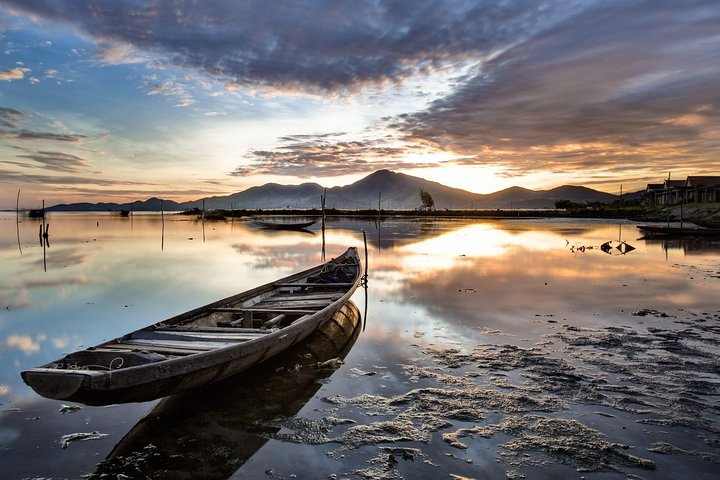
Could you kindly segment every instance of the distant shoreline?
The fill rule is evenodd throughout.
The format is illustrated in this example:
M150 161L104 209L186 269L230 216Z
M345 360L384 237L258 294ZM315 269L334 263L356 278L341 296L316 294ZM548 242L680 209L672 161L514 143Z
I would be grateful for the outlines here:
M373 219L382 218L452 219L475 218L491 219L556 218L621 219L632 221L678 221L682 219L691 222L695 221L710 226L720 226L720 204L685 205L682 213L679 206L661 207L613 207L558 209L446 209L430 211L426 210L372 209L326 209L325 213L326 217L340 217ZM200 209L182 210L164 210L165 214L203 217L209 221L219 221L233 219L265 217L309 217L320 218L323 212L317 208L307 209L209 209L204 212ZM121 215L121 210L68 210L46 209L46 213L72 213ZM161 214L160 210L138 210L129 215ZM27 218L30 210L20 210L21 215ZM0 212L15 213L15 210L6 209Z

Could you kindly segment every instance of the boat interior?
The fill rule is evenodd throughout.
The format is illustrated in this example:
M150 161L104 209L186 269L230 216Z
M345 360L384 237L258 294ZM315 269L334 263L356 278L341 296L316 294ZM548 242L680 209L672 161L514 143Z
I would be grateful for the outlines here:
M270 288L251 297L243 296L228 304L205 309L194 315L175 317L175 321L162 322L79 352L72 353L52 364L49 368L96 370L112 370L172 359L219 349L264 337L294 323L304 320L342 298L355 281L359 264L341 264L332 270L291 283L275 283Z

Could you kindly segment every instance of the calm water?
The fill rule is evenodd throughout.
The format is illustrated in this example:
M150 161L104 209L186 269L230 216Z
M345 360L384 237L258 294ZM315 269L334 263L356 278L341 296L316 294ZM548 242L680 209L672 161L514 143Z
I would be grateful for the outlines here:
M337 371L321 372L298 362L299 352L288 354L259 374L165 401L61 411L64 403L40 398L21 382L20 371L209 302L317 264L321 259L322 237L316 228L312 233L262 231L243 221L202 223L186 217L165 215L163 232L160 215L50 214L49 246L38 243L39 221L0 214L0 477L5 478L76 478L99 471L97 465L110 455L124 459L128 477L141 472L155 478L193 477L194 464L203 478L427 478L581 478L712 478L720 459L720 371L717 360L720 349L720 243L645 241L632 223L544 220L465 221L461 220L330 220L325 240L328 257L363 244L362 230L367 231L370 285L353 296L366 324ZM598 248L603 242L623 240L637 248L625 254L613 248L609 255ZM64 434L93 432L100 438L60 445ZM196 464L177 461L183 456L198 459Z

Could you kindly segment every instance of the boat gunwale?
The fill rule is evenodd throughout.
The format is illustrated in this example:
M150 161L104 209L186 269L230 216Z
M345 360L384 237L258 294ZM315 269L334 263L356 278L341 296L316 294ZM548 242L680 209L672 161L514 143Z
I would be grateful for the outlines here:
M284 349L301 340L330 319L333 312L339 310L351 297L359 285L362 277L357 247L350 247L341 255L322 264L274 281L191 310L86 349L77 351L87 351L109 345L117 346L122 344L118 340L130 338L133 333L141 331L154 331L159 327L176 325L208 313L219 305L235 303L275 290L288 287L279 285L289 283L308 277L317 272L330 263L345 258L357 259L357 271L353 282L349 282L341 297L310 315L306 315L287 326L268 333L264 336L216 348L210 350L158 361L115 369L103 370L51 368L54 362L22 371L23 380L26 372L51 375L55 374L76 378L83 375L84 393L89 395L150 384L154 381L162 381L186 374L214 368L222 368L223 364L231 364L245 357L261 354L260 359L249 364L248 368L268 358L265 354L272 346L281 345L286 341L286 337L291 337ZM133 346L128 344L128 352L143 350L142 346ZM307 325L315 321L321 321L312 329L307 329ZM204 362L199 368L196 362ZM304 283L297 283L298 287L302 287ZM133 378L135 382L126 382ZM161 364L165 368L158 368ZM225 377L219 374L220 379Z

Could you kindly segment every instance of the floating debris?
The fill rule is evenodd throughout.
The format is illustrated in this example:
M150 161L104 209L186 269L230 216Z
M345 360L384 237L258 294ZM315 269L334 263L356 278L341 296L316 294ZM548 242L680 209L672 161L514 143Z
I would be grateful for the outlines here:
M343 360L340 358L334 358L322 362L318 362L316 365L317 368L324 369L336 369L340 367L340 366L344 364Z
M61 408L60 406L59 411L61 414L69 413L73 413L82 409L83 407L76 405L69 405L61 404Z
M667 318L671 316L664 312L663 312L653 309L642 309L632 313L632 315L637 316L654 316L656 317Z
M720 464L720 455L714 453L697 451L682 449L665 442L656 442L648 450L652 452L663 454L681 454L694 456L713 463Z
M67 434L62 436L59 443L63 449L67 448L71 442L76 441L82 441L95 440L104 438L108 436L108 434L101 433L97 431L93 431L88 433L82 432Z
M154 444L150 443L143 448L124 456L117 456L106 459L99 463L96 472L86 477L90 479L102 478L116 478L119 480L122 478L147 478L146 472L156 469L161 465L172 460L165 455L161 454L158 448Z

